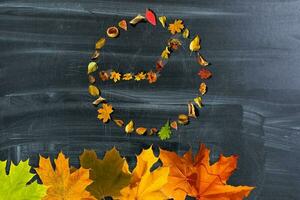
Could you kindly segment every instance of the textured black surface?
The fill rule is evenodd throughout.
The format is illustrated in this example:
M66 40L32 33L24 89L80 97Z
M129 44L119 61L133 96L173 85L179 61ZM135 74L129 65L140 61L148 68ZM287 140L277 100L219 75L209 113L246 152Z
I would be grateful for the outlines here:
M31 157L31 164L36 164L38 152L47 155L54 155L62 149L70 157L73 164L78 164L77 156L85 148L94 148L101 155L108 149L115 145L132 164L135 153L153 143L158 146L181 153L191 146L196 150L200 142L207 144L212 150L214 161L219 153L240 155L239 168L232 178L231 183L257 186L249 199L272 200L299 200L300 176L300 132L299 50L300 28L300 0L248 0L232 1L224 0L154 1L95 1L53 0L49 1L13 0L0 1L0 158L17 161ZM152 8L159 15L166 15L169 19L182 18L190 29L192 34L199 33L203 39L202 44L204 56L212 63L213 79L208 82L209 92L205 97L206 107L200 112L200 119L181 129L168 142L161 142L154 137L127 136L112 124L104 125L96 119L96 109L89 103L93 100L87 93L86 67L95 42L105 32L106 28L124 18L129 19L138 13L143 13L146 7ZM134 119L138 122L144 122L145 126L161 126L168 117L175 116L186 108L186 102L196 95L199 79L196 75L198 68L185 45L185 50L178 53L171 59L156 85L149 85L145 83L133 84L106 84L101 86L104 96L108 97L126 120ZM141 24L132 31L107 44L103 53L100 68L106 69L114 66L121 71L131 70L135 71L150 69L164 47L169 34L159 27L153 28L149 25Z

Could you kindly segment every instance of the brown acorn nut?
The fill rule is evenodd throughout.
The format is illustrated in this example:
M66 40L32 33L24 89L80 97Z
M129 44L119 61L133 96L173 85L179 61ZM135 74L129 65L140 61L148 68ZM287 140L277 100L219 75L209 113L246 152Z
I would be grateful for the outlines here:
M109 27L106 32L107 32L108 37L114 38L118 36L119 35L119 31L117 27L113 26L111 27Z
M184 125L188 124L189 120L187 115L183 114L180 114L178 117L178 123L182 125Z

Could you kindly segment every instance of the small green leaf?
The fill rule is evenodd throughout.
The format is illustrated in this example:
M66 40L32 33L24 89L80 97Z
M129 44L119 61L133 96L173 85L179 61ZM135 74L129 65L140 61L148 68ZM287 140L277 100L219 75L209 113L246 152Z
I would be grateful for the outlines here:
M171 130L169 119L163 127L162 127L158 133L158 137L159 136L161 140L165 140L170 138L172 133Z

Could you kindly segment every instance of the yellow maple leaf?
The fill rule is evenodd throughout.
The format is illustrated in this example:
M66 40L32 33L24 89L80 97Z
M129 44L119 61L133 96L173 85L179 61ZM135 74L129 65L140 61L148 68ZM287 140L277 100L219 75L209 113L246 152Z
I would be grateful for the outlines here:
M132 178L129 186L126 187L121 190L121 195L120 200L164 200L168 198L165 195L161 190L164 185L167 184L169 171L169 167L160 167L156 169L151 172L150 170L153 165L158 161L158 157L156 157L153 153L152 147L148 148L150 149L143 150L141 154L137 156L137 164L135 168L132 173Z
M102 108L98 109L98 119L103 121L103 123L104 123L108 122L111 118L110 114L113 113L113 109L112 105L108 104L102 104Z
M164 59L168 59L170 54L170 52L167 46L163 52L162 51L161 57Z
M143 72L141 72L135 75L135 80L138 81L146 79L146 74Z
M55 171L51 164L50 158L45 158L41 156L39 162L39 167L35 169L41 180L46 187L47 185L47 195L41 200L83 200L81 199L90 200L96 200L89 192L84 189L93 182L89 178L89 169L80 168L71 173L69 166L69 159L65 157L62 151L54 161L55 165Z
M113 71L110 73L110 79L111 79L115 82L119 81L121 78L121 74L117 72Z
M183 29L184 29L183 21L181 20L175 20L173 24L169 24L168 31L169 29L172 34L180 33L182 30Z
M132 73L125 73L124 75L123 73L123 78L121 79L125 80L129 80L133 79Z

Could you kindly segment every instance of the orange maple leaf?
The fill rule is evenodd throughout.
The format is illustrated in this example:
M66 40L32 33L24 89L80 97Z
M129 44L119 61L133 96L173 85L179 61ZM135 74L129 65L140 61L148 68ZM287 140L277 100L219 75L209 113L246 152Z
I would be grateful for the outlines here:
M169 24L168 31L169 29L172 34L179 33L181 32L184 27L183 22L182 20L175 20L173 24Z
M160 150L160 157L164 167L169 167L170 171L168 179L168 184L165 185L163 189L166 195L175 200L184 200L187 195L194 197L198 200L215 200L219 199L226 200L240 200L249 195L253 187L245 186L236 186L227 185L227 181L237 166L237 156L226 157L221 155L218 161L212 165L209 164L209 157L210 151L202 144L197 154L194 158L190 150L181 157L173 152L162 150Z
M102 104L102 108L98 109L98 119L103 121L103 123L104 123L108 122L111 118L110 114L113 113L113 109L112 105L108 104L104 104L106 103Z
M50 158L45 158L41 156L39 162L39 167L35 169L40 178L43 183L47 188L47 195L41 200L83 200L81 199L90 200L96 200L89 192L84 189L93 182L89 178L89 170L82 168L77 169L71 173L69 166L69 159L65 157L62 151L54 161L56 166L54 170L51 164Z

